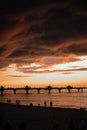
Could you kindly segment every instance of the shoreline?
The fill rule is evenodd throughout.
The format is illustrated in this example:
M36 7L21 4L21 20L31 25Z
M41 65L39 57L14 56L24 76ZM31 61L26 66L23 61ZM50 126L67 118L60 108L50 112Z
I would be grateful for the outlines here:
M49 107L32 106L21 105L17 105L8 103L0 103L0 116L3 116L5 122L7 119L10 123L12 127L12 130L17 130L19 125L23 122L25 122L27 127L27 129L25 130L36 130L34 129L43 130L41 129L47 130L51 130L52 128L52 118L55 117L59 125L59 129L57 130L61 130L66 128L66 130L67 130L67 127L66 120L69 115L71 115L72 119L73 119L76 130L78 130L80 126L79 125L79 121L82 117L86 122L87 120L87 111L86 111L82 109L66 108Z

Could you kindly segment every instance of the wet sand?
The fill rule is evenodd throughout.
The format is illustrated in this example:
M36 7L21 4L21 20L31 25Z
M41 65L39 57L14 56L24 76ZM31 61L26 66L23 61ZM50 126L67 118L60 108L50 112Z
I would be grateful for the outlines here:
M58 123L58 130L68 130L67 126L67 122L66 122L68 115L72 115L71 116L73 120L74 128L76 130L80 130L79 126L80 128L79 122L80 118L83 118L86 122L87 120L87 111L78 109L62 108L45 107L33 106L34 107L19 105L20 106L8 103L0 103L0 116L3 116L4 122L6 122L8 120L11 126L12 126L12 130L18 130L18 127L22 122L26 123L26 130L52 130L53 124L53 117L55 117Z

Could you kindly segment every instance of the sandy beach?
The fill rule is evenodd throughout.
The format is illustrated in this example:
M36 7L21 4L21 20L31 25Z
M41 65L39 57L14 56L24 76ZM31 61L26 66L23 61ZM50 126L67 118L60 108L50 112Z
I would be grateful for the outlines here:
M26 128L25 130L53 130L53 118L55 118L57 123L58 123L58 128L56 129L61 130L68 130L67 123L67 117L70 115L72 117L73 121L74 130L80 130L80 124L79 122L82 117L86 122L87 120L87 111L78 109L59 108L47 107L42 107L36 106L38 107L32 106L34 107L19 105L21 106L13 105L15 104L5 103L0 103L0 117L3 117L3 127L6 121L8 121L10 123L12 130L18 130L22 129L24 130L23 127L21 128L19 128L20 124L24 125L23 124L25 123Z

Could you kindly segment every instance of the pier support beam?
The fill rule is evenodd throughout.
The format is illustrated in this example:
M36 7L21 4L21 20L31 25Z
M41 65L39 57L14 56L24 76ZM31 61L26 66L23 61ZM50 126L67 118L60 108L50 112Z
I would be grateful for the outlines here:
M61 92L61 88L58 88L59 92L60 94Z
M71 93L71 89L68 89L68 93Z
M48 91L49 95L51 92L50 88Z
M70 86L67 86L66 88L68 91L69 94L71 92L72 86L68 85Z
M28 90L24 90L26 91L26 94L28 94Z
M4 89L4 87L2 86L0 86L0 91L1 95L3 95Z
M37 88L38 95L40 92L40 88Z
M83 92L83 88L81 88L81 92Z
M28 94L28 92L31 88L32 87L26 86L25 87L26 94Z
M17 90L15 87L13 90L15 95Z
M80 92L80 88L77 88L78 92Z
M3 91L0 90L0 95L3 95Z
M47 88L49 95L51 92L52 86L51 88L50 84Z

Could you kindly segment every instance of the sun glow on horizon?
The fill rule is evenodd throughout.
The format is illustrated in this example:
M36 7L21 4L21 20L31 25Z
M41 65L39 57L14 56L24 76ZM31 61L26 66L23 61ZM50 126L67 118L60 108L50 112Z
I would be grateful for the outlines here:
M33 86L39 86L41 85L43 87L49 84L51 84L55 86L63 86L68 84L77 85L82 85L87 86L87 57L85 56L83 57L79 57L80 60L79 61L71 62L63 64L56 64L52 66L46 67L42 64L38 64L34 63L29 65L24 65L20 67L17 67L16 64L12 64L8 66L5 70L6 71L1 71L2 76L0 81L0 85L1 84L9 85L8 84L15 86L20 86L25 84L29 84Z

